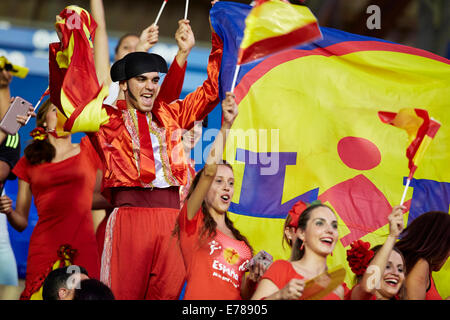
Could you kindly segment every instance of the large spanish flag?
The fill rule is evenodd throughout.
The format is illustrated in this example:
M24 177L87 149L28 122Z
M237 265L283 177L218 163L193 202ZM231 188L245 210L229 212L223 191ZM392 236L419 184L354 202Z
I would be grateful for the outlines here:
M403 108L424 109L442 124L416 171L406 196L409 209L404 218L407 223L420 214L432 210L449 211L450 195L450 116L449 110L450 82L450 61L433 53L383 40L358 35L321 27L322 40L276 53L265 58L242 65L234 92L238 103L239 113L229 137L225 157L233 164L235 175L235 192L229 214L236 225L249 239L256 252L264 249L277 259L289 257L289 250L282 248L283 226L284 220L292 206L299 200L310 202L318 198L331 206L338 216L340 239L328 262L330 268L339 265L347 267L346 281L351 287L352 273L346 260L346 251L352 241L360 239L370 242L372 246L384 243L388 234L388 216L393 206L398 204L408 173L408 160L404 155L406 143L404 130L389 129L378 117L380 110L397 113ZM211 10L211 21L215 30L224 41L224 53L220 73L221 98L230 86L241 40L244 35L245 20L252 7L230 2L217 2ZM440 271L432 274L442 298L450 295L450 261Z
M61 42L49 44L49 81L50 99L59 109L67 119L63 129L73 132L93 132L97 131L101 123L107 121L106 113L101 107L103 101L108 94L108 86L100 86L97 79L93 54L93 42L97 23L85 9L73 5L65 8L58 16L55 26L61 37ZM92 121L82 121L86 118Z
M315 17L307 6L300 5L296 5L278 0L259 0L245 19L246 26L240 47L237 64L247 63L254 60L285 49L321 38L320 30Z

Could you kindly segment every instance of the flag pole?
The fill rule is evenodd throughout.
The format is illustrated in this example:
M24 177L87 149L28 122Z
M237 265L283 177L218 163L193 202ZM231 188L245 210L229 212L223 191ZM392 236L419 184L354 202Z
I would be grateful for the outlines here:
M45 96L49 94L48 90L50 89L48 87L42 95L40 99L34 107L34 111L36 111L36 110L42 101ZM26 119L25 126L28 123L31 117L32 116L28 116L27 121Z
M231 87L231 92L234 92L234 90L236 83L238 74L240 69L240 65L238 63L236 66L234 75Z
M185 9L184 19L186 20L187 19L188 11L189 4L189 0L186 0Z
M154 23L154 25L157 25L158 22L163 10L164 10L164 8L168 0L164 0L159 11L156 19Z
M400 204L401 205L403 205L406 195L408 189L411 181L411 179L412 178L408 177L407 182L405 186L404 190Z

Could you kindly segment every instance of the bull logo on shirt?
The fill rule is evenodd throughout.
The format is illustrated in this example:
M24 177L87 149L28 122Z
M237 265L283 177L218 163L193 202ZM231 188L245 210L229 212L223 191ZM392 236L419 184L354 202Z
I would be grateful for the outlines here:
M239 260L240 257L238 253L234 248L229 248L228 246L223 252L223 256L225 260L228 264L232 265L236 264Z

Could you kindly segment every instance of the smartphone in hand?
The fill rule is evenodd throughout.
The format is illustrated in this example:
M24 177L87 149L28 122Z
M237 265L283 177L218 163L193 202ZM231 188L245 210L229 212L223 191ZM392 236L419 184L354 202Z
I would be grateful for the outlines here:
M29 111L30 107L33 107L31 103L20 97L16 97L10 106L7 112L3 118L0 123L0 128L6 133L12 135L16 134L22 125L16 119L17 115L21 115L26 116L28 111Z
M257 262L261 262L261 264L267 268L270 266L273 261L273 257L270 254L263 250L262 250L256 254L249 262L247 266L247 268L257 263Z

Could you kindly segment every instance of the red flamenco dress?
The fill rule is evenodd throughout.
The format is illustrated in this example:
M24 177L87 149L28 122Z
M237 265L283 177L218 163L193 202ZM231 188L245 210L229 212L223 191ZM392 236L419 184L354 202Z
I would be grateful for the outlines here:
M41 299L42 284L49 272L53 269L71 264L82 266L88 271L90 278L99 278L100 268L100 259L98 254L91 210L97 168L99 168L99 159L86 136L80 143L80 153L57 163L45 163L37 165L31 165L25 157L21 158L13 170L17 177L29 183L31 188L38 214L38 221L31 235L28 254L25 288L21 295L20 300Z

